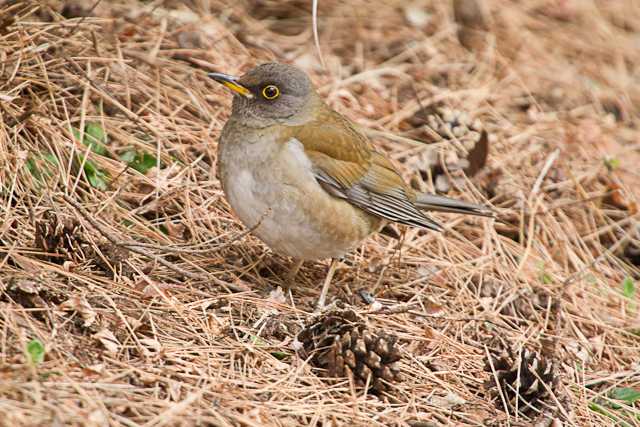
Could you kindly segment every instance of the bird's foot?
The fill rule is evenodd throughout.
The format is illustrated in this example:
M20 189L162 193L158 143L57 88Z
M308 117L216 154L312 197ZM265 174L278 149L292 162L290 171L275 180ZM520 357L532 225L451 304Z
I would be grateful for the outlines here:
M287 273L284 278L283 290L287 293L296 282L295 280L298 273L304 261L300 259L295 259L291 267Z

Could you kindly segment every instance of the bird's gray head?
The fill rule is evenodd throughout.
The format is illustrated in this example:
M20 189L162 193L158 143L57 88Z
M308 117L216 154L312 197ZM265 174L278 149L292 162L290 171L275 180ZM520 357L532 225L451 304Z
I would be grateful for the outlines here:
M219 73L210 73L209 76L233 91L234 95L232 110L232 117L241 120L247 125L254 127L266 127L278 123L293 121L304 112L311 102L314 92L312 84L305 72L293 66L279 63L265 63L254 68L239 78Z

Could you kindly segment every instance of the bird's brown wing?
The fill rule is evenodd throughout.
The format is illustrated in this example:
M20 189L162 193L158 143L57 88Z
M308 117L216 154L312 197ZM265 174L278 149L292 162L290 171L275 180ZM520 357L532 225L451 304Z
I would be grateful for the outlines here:
M336 197L341 198L371 214L398 223L438 230L443 228L415 206L416 195L404 182L389 160L375 151L370 143L363 135L353 128L349 122L337 113L328 112L319 120L297 127L290 128L287 137L296 139L301 142L308 157L312 162L316 178L325 190Z

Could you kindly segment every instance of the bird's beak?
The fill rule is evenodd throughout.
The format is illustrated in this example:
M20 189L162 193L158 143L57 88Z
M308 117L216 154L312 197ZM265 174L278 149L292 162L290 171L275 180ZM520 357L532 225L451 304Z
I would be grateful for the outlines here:
M226 87L231 90L235 93L249 99L253 98L253 95L250 90L238 83L238 78L233 76L221 73L213 72L215 73L208 73L208 76Z

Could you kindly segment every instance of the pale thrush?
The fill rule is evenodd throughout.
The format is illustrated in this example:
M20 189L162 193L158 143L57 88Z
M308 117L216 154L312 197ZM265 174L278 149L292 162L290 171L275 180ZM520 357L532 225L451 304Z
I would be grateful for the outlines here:
M486 216L492 216L491 210L483 206L436 195L416 192L404 182L391 162L376 150L368 139L347 119L327 106L316 92L308 76L298 68L280 63L269 63L258 66L239 78L219 73L209 73L210 77L233 91L232 113L222 131L218 147L218 168L223 190L230 205L245 226L254 228L253 233L276 252L296 259L293 277L304 260L333 259L318 303L322 307L337 260L371 234L378 231L389 221L439 231L443 228L423 212L428 210Z

